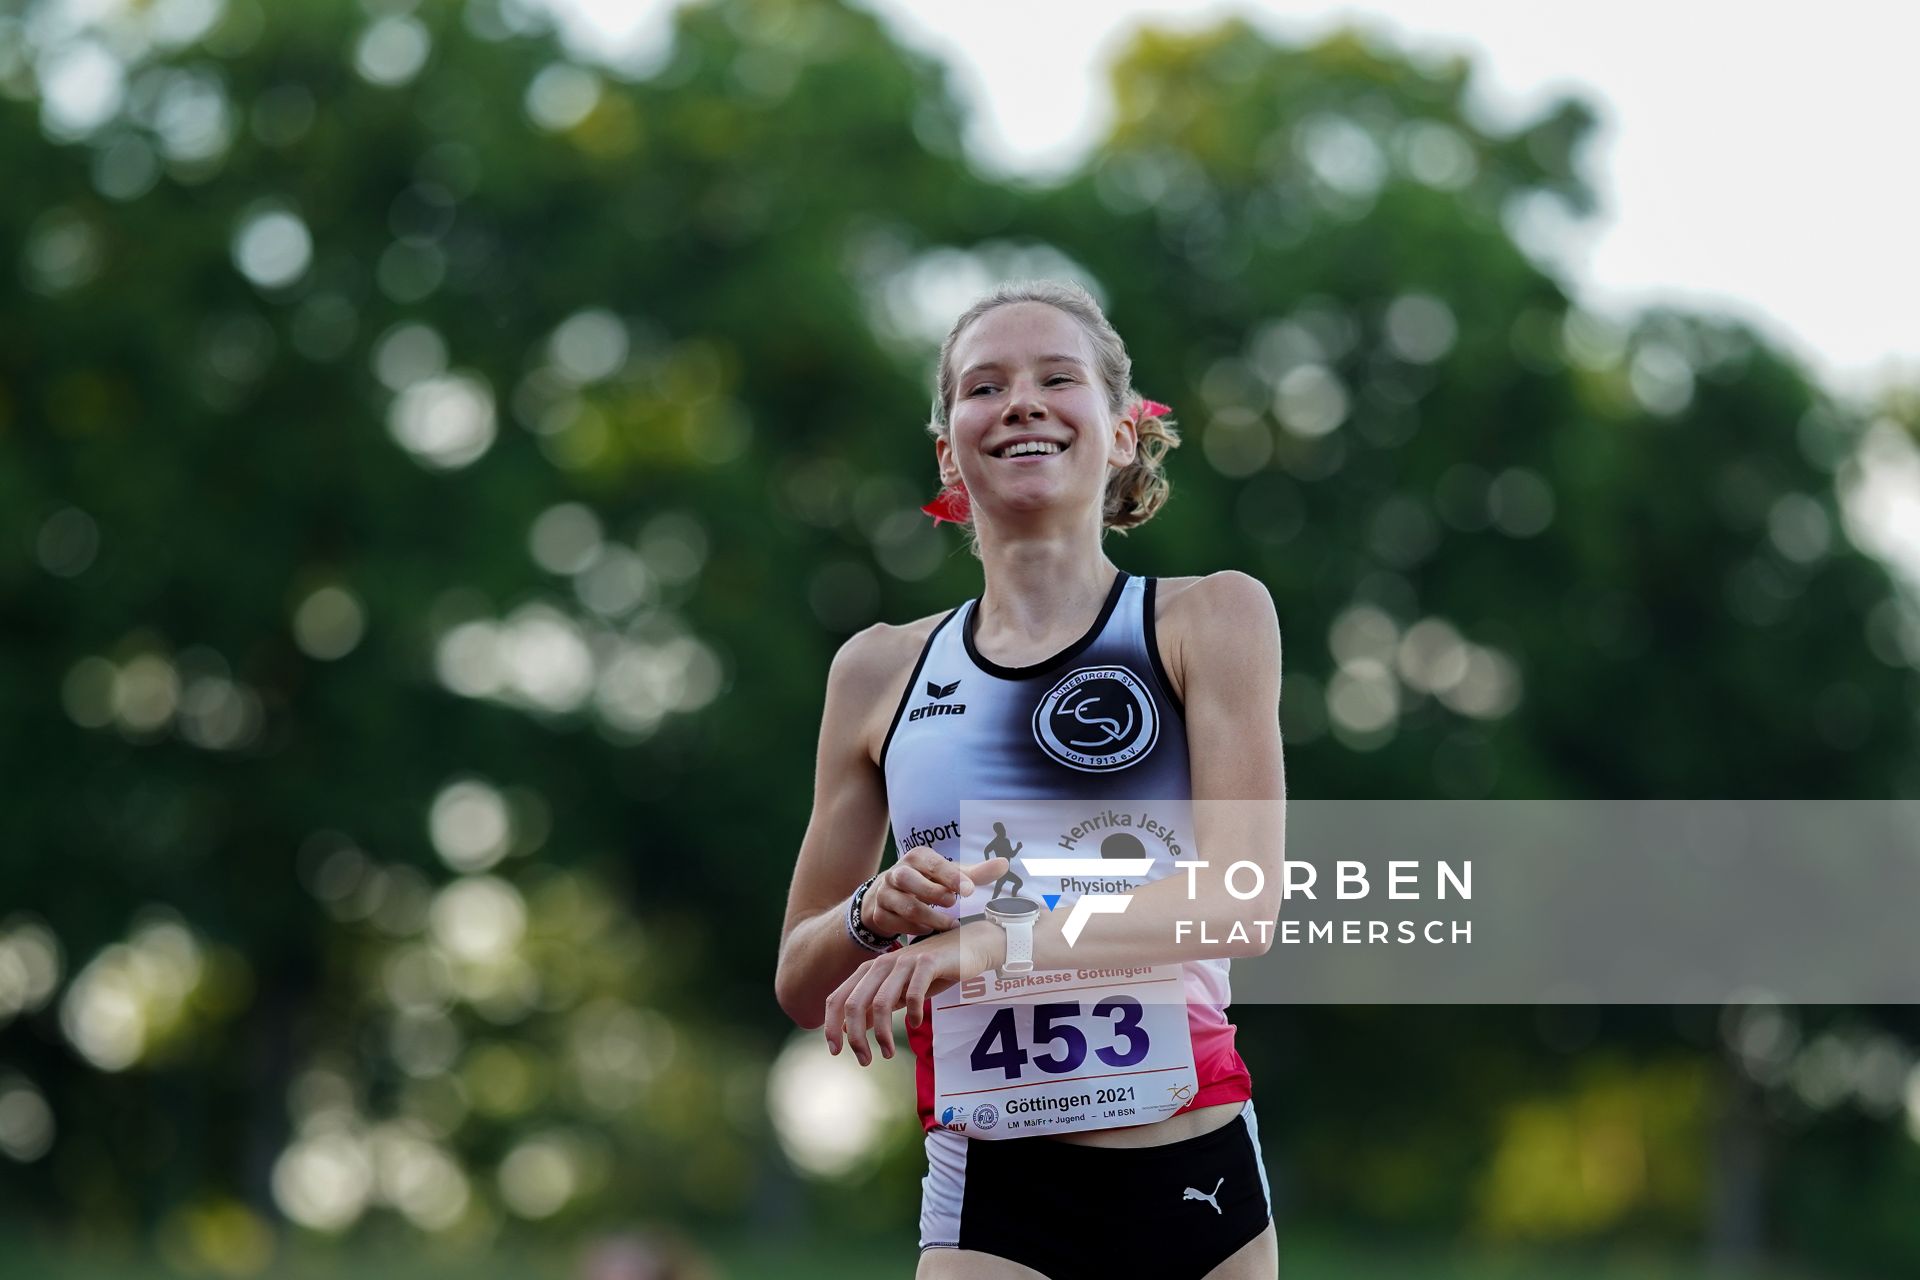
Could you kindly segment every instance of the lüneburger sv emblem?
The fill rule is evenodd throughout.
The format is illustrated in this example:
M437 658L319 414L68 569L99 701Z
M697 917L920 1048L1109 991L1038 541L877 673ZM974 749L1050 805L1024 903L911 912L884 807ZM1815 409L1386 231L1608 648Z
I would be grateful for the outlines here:
M1033 715L1033 733L1038 744L1051 758L1078 771L1103 772L1129 767L1150 752L1158 740L1159 724L1153 700L1140 680L1125 667L1103 666L1078 669L1059 680L1039 701Z

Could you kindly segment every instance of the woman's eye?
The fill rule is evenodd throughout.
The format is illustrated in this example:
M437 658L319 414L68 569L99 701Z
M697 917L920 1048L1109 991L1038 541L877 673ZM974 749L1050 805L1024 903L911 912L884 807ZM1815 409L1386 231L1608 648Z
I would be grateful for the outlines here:
M1045 384L1050 386L1059 383L1071 383L1074 379L1069 375L1057 374L1051 376ZM974 387L967 393L968 397L976 396L985 391L991 391L995 389L993 384L981 384Z

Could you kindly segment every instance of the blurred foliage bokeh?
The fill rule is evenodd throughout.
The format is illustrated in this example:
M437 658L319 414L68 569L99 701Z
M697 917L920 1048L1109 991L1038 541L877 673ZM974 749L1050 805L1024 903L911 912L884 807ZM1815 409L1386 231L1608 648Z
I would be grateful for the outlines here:
M1243 569L1270 585L1287 642L1283 723L1295 794L1340 797L1896 797L1920 790L1920 609L1882 557L1890 473L1913 470L1920 392L1847 402L1740 323L1664 309L1621 323L1581 309L1536 241L1597 205L1581 162L1595 109L1572 99L1503 127L1477 110L1472 68L1352 30L1297 48L1234 19L1196 34L1140 33L1113 66L1116 122L1077 172L1048 184L985 177L962 151L963 114L942 67L842 0L713 0L679 9L663 47L611 62L569 42L532 0L38 0L0 12L0 796L0 1235L20 1257L149 1252L182 1274L292 1274L375 1247L455 1260L580 1246L592 1275L704 1274L667 1256L707 1250L742 1274L796 1274L825 1242L862 1241L905 1270L922 1166L905 1078L863 1076L791 1031L770 996L780 910L808 804L825 669L849 633L943 609L979 590L978 563L915 510L935 486L925 422L934 344L975 293L1005 276L1071 275L1095 290L1135 354L1137 386L1175 405L1186 434L1167 511L1108 552L1139 574ZM1920 1272L1920 1020L1903 1008L1781 1008L1760 1000L1736 1008L1240 1009L1284 1228L1299 1274L1580 1275L1572 1258L1630 1260L1589 1274L1684 1275L1690 1262L1864 1277ZM1462 1264L1366 1263L1340 1240Z

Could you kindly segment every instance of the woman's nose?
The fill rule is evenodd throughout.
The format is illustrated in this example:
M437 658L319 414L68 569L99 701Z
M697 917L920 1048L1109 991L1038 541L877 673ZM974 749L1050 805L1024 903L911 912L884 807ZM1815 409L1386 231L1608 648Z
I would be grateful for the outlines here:
M1025 391L1017 389L1010 393L1005 417L1006 421L1016 423L1044 414L1044 408L1036 394L1029 390Z

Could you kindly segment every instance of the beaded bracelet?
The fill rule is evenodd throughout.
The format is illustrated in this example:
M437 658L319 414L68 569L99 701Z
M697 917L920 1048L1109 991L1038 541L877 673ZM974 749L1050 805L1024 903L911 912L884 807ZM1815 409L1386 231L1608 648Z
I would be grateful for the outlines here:
M877 954L891 951L898 945L896 939L877 934L863 923L861 915L861 902L866 892L882 874L878 872L857 888L849 899L845 919L846 930L849 938L864 949Z

